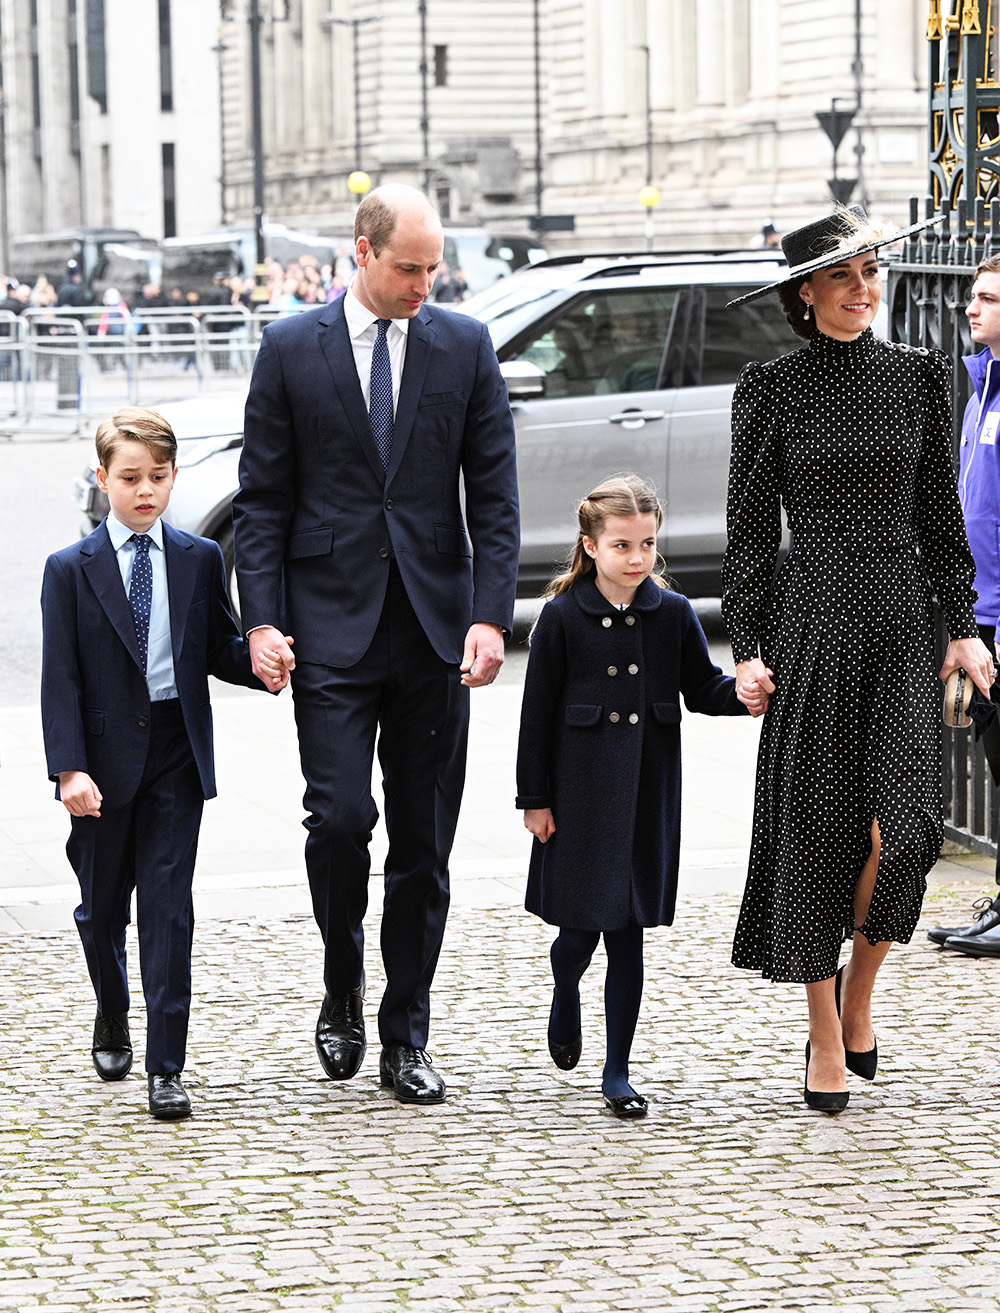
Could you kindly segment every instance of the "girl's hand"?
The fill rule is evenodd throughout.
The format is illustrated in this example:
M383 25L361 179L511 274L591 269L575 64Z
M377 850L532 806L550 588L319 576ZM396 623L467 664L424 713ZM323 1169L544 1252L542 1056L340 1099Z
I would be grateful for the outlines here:
M951 640L946 651L944 663L940 672L940 678L945 682L953 671L960 668L966 671L986 698L990 696L990 689L995 677L995 670L993 657L986 645L977 637Z
M535 809L524 809L524 826L543 844L549 839L556 829L552 812L550 808L539 808Z
M767 711L769 704L769 695L774 693L773 672L757 657L736 664L736 696L746 706L753 717L759 717Z

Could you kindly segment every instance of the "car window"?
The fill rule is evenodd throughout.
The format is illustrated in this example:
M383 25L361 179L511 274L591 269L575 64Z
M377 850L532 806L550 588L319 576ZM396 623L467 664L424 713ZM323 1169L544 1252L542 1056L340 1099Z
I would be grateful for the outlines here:
M748 361L767 361L794 349L796 342L776 296L770 295L736 308L727 309L727 302L746 293L747 288L740 285L715 285L690 288L680 315L675 350L671 355L668 372L668 383L677 386L732 385Z
M548 320L541 330L518 343L514 358L531 362L546 374L546 397L553 398L647 391L657 387L678 294L675 288L589 292L561 309L558 317Z

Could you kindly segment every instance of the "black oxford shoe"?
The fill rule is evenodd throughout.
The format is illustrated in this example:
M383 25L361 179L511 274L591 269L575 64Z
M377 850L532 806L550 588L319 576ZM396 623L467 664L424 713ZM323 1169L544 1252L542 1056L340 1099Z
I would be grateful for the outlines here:
M928 931L928 939L939 945L953 947L955 945L947 945L946 941L953 938L966 938L980 935L1000 926L1000 894L994 899L985 898L977 901L973 906L973 911L979 914L972 923L962 927L936 927Z
M119 1081L127 1076L132 1067L133 1055L128 1025L128 1013L103 1016L98 1014L95 1020L92 1049L92 1059L97 1072L104 1081Z
M152 1116L160 1120L181 1120L191 1115L191 1104L178 1072L169 1075L155 1074L148 1074L148 1095L149 1111Z
M1000 958L1000 927L995 927L980 933L965 935L956 935L946 940L945 945L946 949L956 950L968 956L983 958Z
M317 1023L315 1039L316 1049L323 1068L329 1078L335 1080L351 1079L359 1069L366 1052L366 1042L363 1009L365 983L363 977L361 985L349 994L335 998L326 994Z
M431 1104L443 1101L446 1094L445 1082L432 1067L424 1050L404 1043L393 1043L383 1046L380 1061L380 1081L383 1086L392 1088L395 1096L401 1103L420 1104Z

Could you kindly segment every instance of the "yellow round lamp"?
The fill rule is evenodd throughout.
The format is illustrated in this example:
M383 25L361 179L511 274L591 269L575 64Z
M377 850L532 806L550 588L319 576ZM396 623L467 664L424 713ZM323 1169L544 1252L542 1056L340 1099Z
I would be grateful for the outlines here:
M659 202L661 198L660 190L652 185L644 186L639 192L639 199L642 205L648 209L655 207Z
M349 191L353 194L358 195L362 195L368 192L371 187L371 177L364 171L357 170L351 172L347 179L347 186Z

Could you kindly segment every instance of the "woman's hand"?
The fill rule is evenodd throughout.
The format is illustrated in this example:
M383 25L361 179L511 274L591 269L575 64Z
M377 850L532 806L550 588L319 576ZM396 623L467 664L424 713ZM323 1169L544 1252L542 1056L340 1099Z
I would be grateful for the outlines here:
M944 663L939 674L941 680L946 681L951 673L957 669L963 669L972 679L975 684L986 697L990 697L990 690L995 678L995 669L994 658L984 643L978 637L951 640L946 651Z
M769 695L775 692L775 686L772 679L773 673L759 658L754 658L736 664L736 692L738 700L747 707L752 717L759 717L767 711L769 704Z
M549 839L556 829L552 812L550 808L530 808L524 810L524 826L543 844Z

